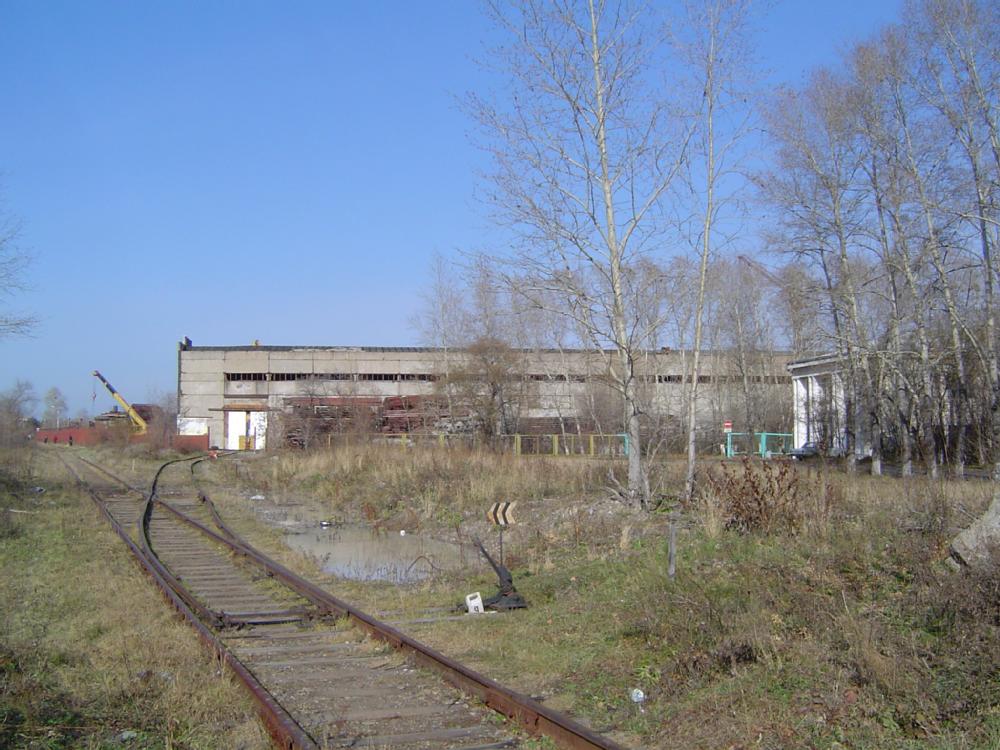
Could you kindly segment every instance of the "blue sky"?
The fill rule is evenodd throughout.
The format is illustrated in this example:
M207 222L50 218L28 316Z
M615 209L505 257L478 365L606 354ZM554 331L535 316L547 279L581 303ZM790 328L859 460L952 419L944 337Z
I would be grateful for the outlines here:
M33 382L39 394L56 385L67 395L71 412L109 409L112 402L89 373L99 368L129 400L144 401L176 388L176 342L186 334L197 344L246 344L411 345L419 342L410 322L434 252L487 248L503 241L475 196L485 158L467 140L472 124L456 105L456 96L485 87L485 73L473 62L494 35L477 2L461 0L318 2L90 2L0 0L0 207L23 224L18 244L35 257L27 278L32 288L7 305L41 318L33 338L0 340L0 391L20 377ZM774 83L799 83L811 66L834 63L838 51L899 16L900 0L781 0L759 21L758 52Z

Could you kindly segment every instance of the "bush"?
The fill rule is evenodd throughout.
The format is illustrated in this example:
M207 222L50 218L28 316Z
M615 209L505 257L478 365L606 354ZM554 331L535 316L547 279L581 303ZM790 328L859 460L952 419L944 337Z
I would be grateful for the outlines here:
M765 462L756 464L744 456L739 467L722 466L721 476L709 475L708 485L711 492L721 504L725 527L742 533L784 531L796 531L802 524L802 507L798 474L789 464Z

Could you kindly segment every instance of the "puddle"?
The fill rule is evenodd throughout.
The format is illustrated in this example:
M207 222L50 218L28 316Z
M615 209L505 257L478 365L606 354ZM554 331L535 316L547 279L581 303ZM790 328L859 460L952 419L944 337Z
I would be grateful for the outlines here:
M317 558L325 572L351 580L377 580L395 583L410 583L424 580L438 573L453 571L479 565L478 553L472 545L463 547L411 532L403 536L396 532L381 532L366 526L344 525L326 528L316 528L286 535L285 542L292 548Z

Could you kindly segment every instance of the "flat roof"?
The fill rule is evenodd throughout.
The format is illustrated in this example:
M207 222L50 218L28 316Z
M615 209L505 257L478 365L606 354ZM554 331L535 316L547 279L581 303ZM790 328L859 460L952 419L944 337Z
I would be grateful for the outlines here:
M793 361L786 363L786 369L801 368L810 366L835 362L843 359L842 355L834 353L823 354L815 355L811 357Z
M182 351L223 351L246 352L260 351L271 352L310 351L392 353L415 353L458 352L469 351L468 347L381 346L309 345L238 345L200 346L192 344L190 339L186 338L178 343L178 348ZM547 348L511 348L511 351L527 353L601 354L611 355L617 353L617 349ZM642 355L669 355L690 353L691 350L665 348L650 350L640 350ZM791 352L773 351L777 357L789 356ZM709 349L702 353L712 353Z
M230 351L251 352L255 351L276 352L303 351L362 352L381 353L414 353L459 352L468 351L470 347L438 347L390 346L300 345L237 345L201 346L181 341L178 346L181 351ZM597 353L610 354L618 353L615 349L598 350L594 349L556 348L512 348L511 351L530 353L535 352L556 353L591 354ZM671 354L680 353L684 350L668 349L642 351L646 354Z

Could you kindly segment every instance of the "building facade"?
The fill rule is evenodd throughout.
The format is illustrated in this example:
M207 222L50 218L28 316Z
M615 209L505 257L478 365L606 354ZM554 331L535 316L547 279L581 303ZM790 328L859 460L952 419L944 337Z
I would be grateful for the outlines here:
M228 449L260 449L275 441L285 441L297 417L322 415L326 424L393 432L413 430L459 432L496 420L496 433L566 429L612 431L621 417L621 399L614 394L609 369L615 362L616 353L579 350L448 349L408 347L288 346L195 346L186 338L178 346L178 433L189 436L208 436L208 444ZM779 354L758 362L753 372L733 372L733 357L711 354L702 357L700 416L706 430L721 429L721 414L740 411L739 402L753 392L755 398L788 401L787 357ZM690 352L660 350L643 353L637 365L649 418L662 422L679 419L684 412L685 383L690 364ZM479 406L484 400L501 404L493 412Z
M817 444L824 453L833 456L846 456L851 449L857 458L870 457L872 450L870 435L861 420L856 420L855 435L849 435L849 410L854 408L846 394L843 360L837 355L829 354L791 362L786 366L792 380L794 413L793 420L794 444L798 449L807 443Z

